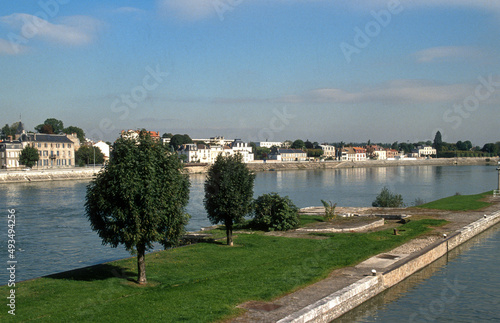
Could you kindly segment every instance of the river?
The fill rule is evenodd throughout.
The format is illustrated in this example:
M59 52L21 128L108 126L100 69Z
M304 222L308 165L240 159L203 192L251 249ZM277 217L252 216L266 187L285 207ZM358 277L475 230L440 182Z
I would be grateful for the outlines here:
M4 219L0 227L2 247L0 251L0 259L8 260L7 239L7 224L8 210L15 210L16 218L16 255L17 264L16 279L18 281L131 256L123 247L115 248L103 246L98 236L92 231L84 213L84 204L87 181L55 181L49 182L1 184L0 189L0 199L3 205ZM495 166L400 166L402 167L282 171L256 173L254 196L269 192L277 192L281 195L288 195L298 207L321 205L320 199L329 200L341 206L369 206L384 186L402 195L406 204L411 206L417 198L426 201L430 201L457 193L470 194L496 189L497 181L497 172ZM203 207L203 194L204 174L195 174L190 176L191 182L190 200L187 211L192 217L187 229L193 231L210 225ZM7 271L0 271L0 284L6 284L8 275Z
M500 267L500 223L456 248L449 253L395 286L385 291L371 299L334 321L335 323L360 322L486 322L500 322L500 276L497 271Z

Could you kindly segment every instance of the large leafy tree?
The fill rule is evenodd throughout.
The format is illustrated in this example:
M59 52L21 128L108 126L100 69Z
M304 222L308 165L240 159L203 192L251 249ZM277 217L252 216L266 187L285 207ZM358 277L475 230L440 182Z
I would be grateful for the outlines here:
M30 168L34 166L39 159L39 154L37 149L33 147L29 146L26 146L21 152L19 158L19 162L20 164Z
M291 146L292 149L303 149L305 146L305 144L303 140L299 139L298 139L294 141Z
M174 148L174 149L178 149L179 147L180 146L184 144L193 143L192 139L188 136L190 135L184 134L185 135L176 134L171 137L170 146Z
M170 152L160 143L154 142L147 133L141 132L139 139L118 139L114 145L109 164L91 182L87 188L85 208L93 230L102 238L104 244L109 244L113 247L123 244L127 250L137 253L138 275L138 284L147 284L145 266L145 252L153 247L154 242L161 243L165 248L177 244L183 233L189 217L185 212L185 207L188 202L190 185L188 175L183 172L182 166L176 154Z
M68 127L63 129L62 131L67 134L70 134L75 133L80 141L80 143L84 143L85 141L85 134L83 130L83 129L80 128L75 126L70 126Z
M242 161L242 156L239 154L231 156L225 156L219 155L213 165L209 168L205 183L205 191L204 204L208 217L212 224L224 223L226 229L227 243L231 247L233 244L232 233L234 224L242 222L246 214L250 213L253 196L253 189L255 176Z
M35 127L35 130L40 133L46 133L50 134L51 133L58 134L62 132L64 128L63 123L62 121L54 118L49 118L44 121L44 123L39 125Z

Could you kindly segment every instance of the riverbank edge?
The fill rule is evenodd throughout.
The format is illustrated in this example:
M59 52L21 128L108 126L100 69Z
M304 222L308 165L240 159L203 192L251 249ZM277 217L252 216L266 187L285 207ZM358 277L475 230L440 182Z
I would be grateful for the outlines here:
M250 170L257 172L284 170L315 170L353 168L386 167L409 166L465 166L469 165L492 166L496 165L500 158L462 158L442 158L430 159L408 160L378 160L356 161L338 161L316 162L255 162L247 164ZM51 170L11 171L0 173L0 183L20 183L50 181L61 180L91 180L102 168L67 168L69 169ZM191 166L185 167L187 173L192 174L207 173L209 165L205 166Z
M278 323L319 322L329 322L337 318L385 290L395 285L445 255L451 250L500 222L500 210L494 213L484 217L456 231L451 235L428 246L404 259L397 262L388 268L384 272L379 273L375 276L367 276L344 288L327 296L320 300L293 313L278 321Z

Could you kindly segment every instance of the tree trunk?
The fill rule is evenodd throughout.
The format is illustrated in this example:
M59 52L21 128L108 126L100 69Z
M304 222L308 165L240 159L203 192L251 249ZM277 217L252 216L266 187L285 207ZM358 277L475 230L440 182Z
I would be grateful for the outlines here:
M233 246L232 231L232 223L226 222L226 227L227 241L227 245L229 246Z
M147 284L146 276L145 263L145 246L142 244L137 246L137 254L138 274L138 283L141 284Z

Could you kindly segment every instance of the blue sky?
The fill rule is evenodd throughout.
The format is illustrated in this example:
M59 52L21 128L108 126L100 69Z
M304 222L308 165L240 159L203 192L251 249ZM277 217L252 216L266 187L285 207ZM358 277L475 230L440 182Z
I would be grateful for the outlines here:
M130 1L21 0L4 2L0 10L0 124L17 122L20 114L28 131L51 116L63 120L65 125L80 126L93 139L114 140L122 129L145 128L159 132L187 133L196 138L220 135L252 141L271 141L300 138L318 142L361 141L383 142L432 140L439 129L445 141L471 140L477 145L500 140L498 136L500 92L500 2L469 0L368 0L344 1L318 0L182 0Z

